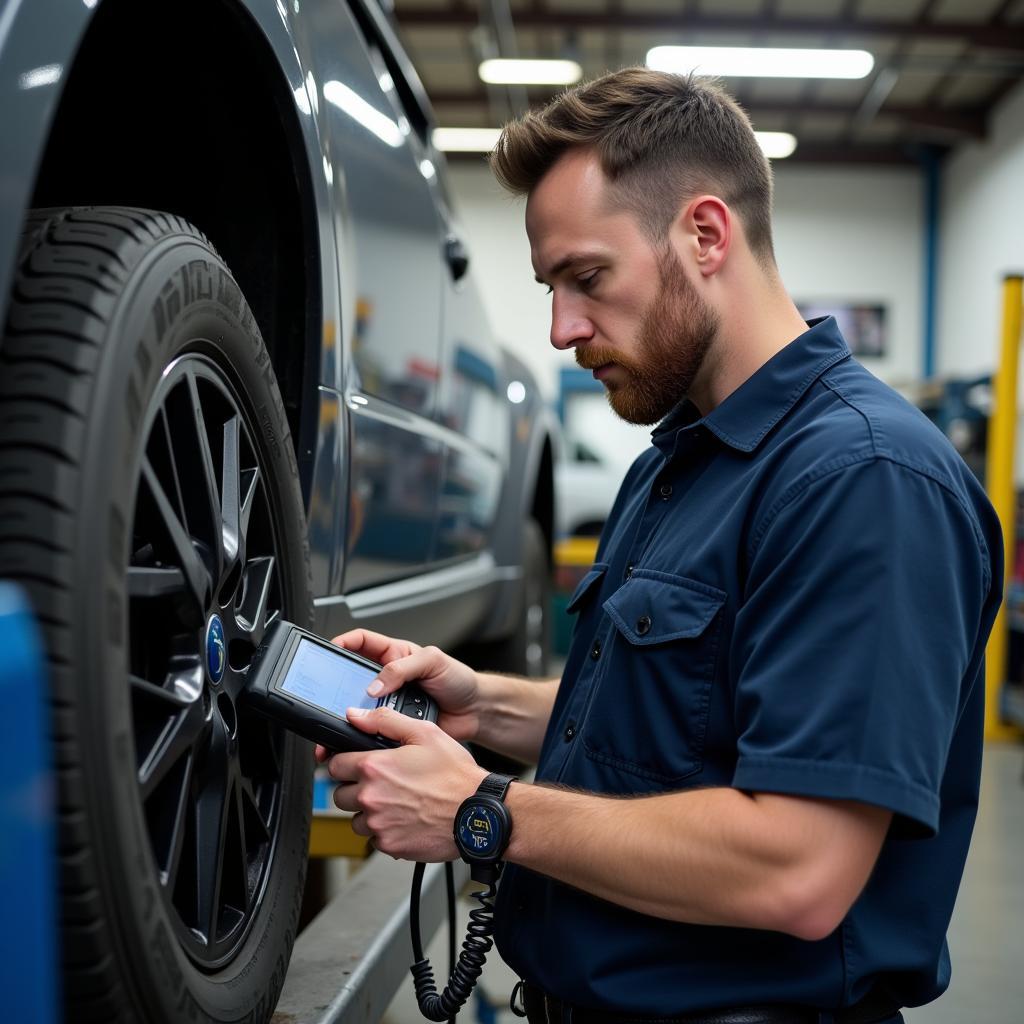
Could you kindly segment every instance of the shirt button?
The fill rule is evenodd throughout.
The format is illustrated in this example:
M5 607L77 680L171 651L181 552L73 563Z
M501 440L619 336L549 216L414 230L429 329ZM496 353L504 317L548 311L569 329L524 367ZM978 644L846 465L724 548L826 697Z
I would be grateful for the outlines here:
M652 621L650 617L646 615L643 615L637 620L636 627L636 631L640 636L645 635L651 630Z
M576 734L576 727L574 722L570 722L567 726L564 732L564 739L567 743L572 741Z
M666 501L670 498L673 492L673 488L671 484L665 483L661 485L659 492L662 499Z
M626 579L629 579L633 573L635 567L631 564L626 566L624 574Z
M594 642L590 655L591 659L595 661L599 659L601 652L601 644L599 640Z

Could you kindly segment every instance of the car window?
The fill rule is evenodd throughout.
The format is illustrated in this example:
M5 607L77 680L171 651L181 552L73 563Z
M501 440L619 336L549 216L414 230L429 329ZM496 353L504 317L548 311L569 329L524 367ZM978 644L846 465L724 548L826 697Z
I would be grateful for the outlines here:
M406 118L411 128L425 146L429 146L432 123L424 90L408 60L400 61L392 45L396 41L386 38L390 33L379 10L373 7L374 0L351 0L351 7L364 36L371 58L378 69L378 77L382 90L387 93Z

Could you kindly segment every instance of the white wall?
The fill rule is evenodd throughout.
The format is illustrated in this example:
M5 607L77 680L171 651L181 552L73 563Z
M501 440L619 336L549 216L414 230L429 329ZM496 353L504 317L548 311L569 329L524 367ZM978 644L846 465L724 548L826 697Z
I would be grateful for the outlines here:
M840 169L791 166L776 165L775 240L780 268L791 294L797 299L881 303L888 307L889 351L885 359L866 361L873 371L896 384L920 377L922 362L923 193L921 176L916 169ZM574 365L570 354L555 352L548 343L550 299L534 279L523 222L524 201L506 197L481 161L481 165L456 164L450 168L452 189L471 253L476 278L495 329L533 367L547 395L555 397L559 367Z
M938 314L938 371L944 375L972 375L993 370L999 345L1002 277L1008 272L1024 272L1024 84L1003 101L991 119L989 139L963 147L947 161L943 173L941 210L942 240L940 251Z
M883 358L861 360L879 377L898 386L920 377L923 369L924 180L917 168L840 168L778 164L775 168L776 190L774 225L776 256L784 282L795 300L821 300L824 305L849 302L885 305L887 311L888 350Z

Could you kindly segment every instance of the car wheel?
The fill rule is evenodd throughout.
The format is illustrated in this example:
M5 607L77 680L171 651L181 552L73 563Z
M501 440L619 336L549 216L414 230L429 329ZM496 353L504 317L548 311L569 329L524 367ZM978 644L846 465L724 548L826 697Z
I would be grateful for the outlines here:
M0 353L0 574L25 586L46 635L58 817L65 1017L77 1021L266 1021L280 992L300 909L310 821L312 759L309 745L246 712L241 696L250 659L268 623L279 616L308 624L311 604L304 512L284 408L259 330L231 273L202 234L178 217L150 211L106 207L37 211L28 220Z

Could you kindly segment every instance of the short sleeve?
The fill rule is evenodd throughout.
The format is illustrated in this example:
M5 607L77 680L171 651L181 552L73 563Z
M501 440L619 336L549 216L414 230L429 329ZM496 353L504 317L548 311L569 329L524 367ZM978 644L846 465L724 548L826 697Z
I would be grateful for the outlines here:
M932 477L882 458L843 467L809 484L768 514L752 536L747 588L731 641L738 753L733 785L740 789L866 802L894 811L897 831L928 836L938 828L940 787L953 732L982 665L987 600L991 582L989 557L971 514L954 492Z

